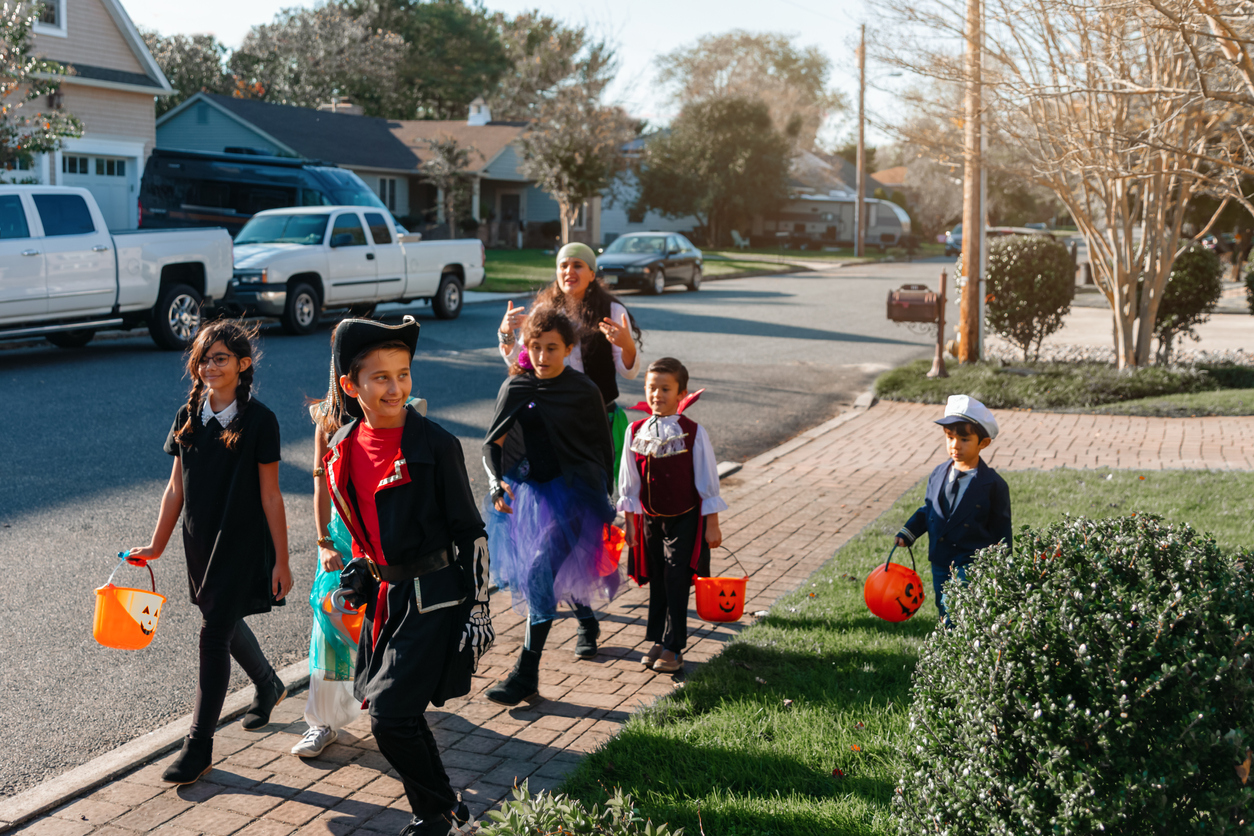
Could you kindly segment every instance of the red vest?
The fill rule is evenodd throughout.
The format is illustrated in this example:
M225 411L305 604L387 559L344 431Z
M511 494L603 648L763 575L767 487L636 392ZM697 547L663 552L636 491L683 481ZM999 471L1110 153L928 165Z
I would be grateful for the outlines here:
M684 450L679 453L662 457L652 457L633 451L636 466L641 478L640 499L646 515L650 516L675 517L686 513L701 505L701 498L695 486L693 452L698 426L694 421L680 415L678 423L683 432ZM636 434L649 418L634 422L631 426L633 441Z

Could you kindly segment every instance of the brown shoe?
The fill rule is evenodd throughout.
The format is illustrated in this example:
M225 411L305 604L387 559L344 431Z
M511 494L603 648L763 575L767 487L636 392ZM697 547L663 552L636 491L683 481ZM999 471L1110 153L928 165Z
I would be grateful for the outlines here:
M645 656L640 659L645 668L652 668L662 654L664 649L660 643L655 643Z
M664 651L652 666L652 668L655 672L670 673L681 671L684 666L682 654L676 654L669 651Z

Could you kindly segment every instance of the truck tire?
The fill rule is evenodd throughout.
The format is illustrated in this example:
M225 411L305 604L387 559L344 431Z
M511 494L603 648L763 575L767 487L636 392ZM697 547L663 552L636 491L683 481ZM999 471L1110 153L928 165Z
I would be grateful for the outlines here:
M463 303L463 289L460 281L456 274L450 272L442 275L439 287L435 295L432 299L432 308L437 318L447 320L455 319L459 316Z
M47 341L56 347L68 349L74 349L84 347L93 339L95 331L88 329L67 331L53 333L46 336Z
M280 321L285 332L292 335L301 336L312 333L319 324L321 309L321 301L316 290L306 283L297 283L288 287L285 308Z
M149 331L155 343L163 349L183 351L191 344L200 328L202 295L193 288L185 284L173 283L163 290L149 318Z

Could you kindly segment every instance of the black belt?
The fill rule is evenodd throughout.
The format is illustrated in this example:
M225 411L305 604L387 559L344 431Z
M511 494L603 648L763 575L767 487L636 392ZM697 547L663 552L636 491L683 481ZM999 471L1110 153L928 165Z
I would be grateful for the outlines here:
M449 548L442 548L419 557L416 561L395 565L388 565L376 564L380 579L391 584L406 582L448 567L452 562Z

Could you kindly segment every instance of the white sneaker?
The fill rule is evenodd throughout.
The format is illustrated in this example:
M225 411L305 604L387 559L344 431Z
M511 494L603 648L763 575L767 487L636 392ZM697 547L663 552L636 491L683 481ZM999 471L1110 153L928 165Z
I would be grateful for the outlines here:
M334 729L327 727L310 727L301 740L291 749L291 753L302 758L317 757L329 745L337 739L338 734Z

